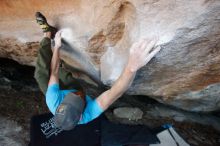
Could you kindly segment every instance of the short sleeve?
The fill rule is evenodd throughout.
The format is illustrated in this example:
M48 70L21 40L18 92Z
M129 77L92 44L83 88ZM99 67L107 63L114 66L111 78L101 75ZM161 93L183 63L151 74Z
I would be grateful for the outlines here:
M99 105L96 100L97 99L93 100L87 95L86 100L87 98L87 102L86 107L83 113L80 122L79 120L79 124L85 124L91 121L96 118L103 113L103 110Z
M46 102L49 109L52 113L54 116L55 114L55 112L57 108L60 104L62 101L64 97L59 95L61 95L60 87L59 89L59 84L53 84L49 86L46 93Z

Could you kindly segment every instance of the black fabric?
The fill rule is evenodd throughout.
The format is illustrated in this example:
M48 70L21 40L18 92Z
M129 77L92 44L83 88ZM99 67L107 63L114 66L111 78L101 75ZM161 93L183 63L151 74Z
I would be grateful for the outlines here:
M144 145L155 144L160 142L158 138L157 139L156 134L153 134L150 129L146 126L140 125L130 126L132 125L119 124L115 124L110 122L106 120L103 120L101 124L101 142L102 146L121 146L131 144L140 144Z
M63 131L59 133L59 130L55 129L52 130L51 125L45 126L48 124L42 124L49 121L50 121L53 115L51 114L43 114L45 115L34 116L31 120L30 138L30 142L29 146L100 146L99 141L100 143L100 123L102 116L89 123L85 125L80 125L76 126L73 130L67 131ZM49 129L45 132L49 133L47 134L54 133L48 138L45 137L47 136L43 134L42 130L45 130L45 127ZM56 131L56 132L53 131L57 130ZM41 127L43 126L44 128Z
M81 125L76 126L73 130L67 131L62 131L59 129L53 127L53 114L43 114L45 115L40 115L32 117L31 121L30 138L30 142L29 146L121 146L129 144L149 144L160 143L156 136L156 134L152 134L151 130L146 126L141 125L135 126L120 124L115 124L109 121L102 115L96 119L92 121L87 124Z

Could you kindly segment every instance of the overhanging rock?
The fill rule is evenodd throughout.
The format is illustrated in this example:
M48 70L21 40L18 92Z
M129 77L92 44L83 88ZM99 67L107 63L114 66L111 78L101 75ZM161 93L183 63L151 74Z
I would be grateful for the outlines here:
M147 95L163 103L192 111L212 111L220 109L220 7L220 0L196 0L192 1L188 0L182 1L151 0L147 1L141 0L110 0L106 1L100 0L95 1L85 0L68 0L64 2L56 0L46 2L40 1L33 2L28 0L12 1L2 0L0 3L1 7L0 12L0 57L5 57L14 59L23 64L34 65L38 47L37 42L41 39L42 34L34 19L34 15L35 11L40 11L45 14L52 25L55 24L62 28L67 28L65 38L70 46L69 49L62 50L62 59L72 66L81 70L97 81L101 81L106 84L112 84L119 76L127 60L128 51L132 43L142 38L159 37L158 45L161 45L162 49L150 63L139 71L133 84L130 88L127 93L135 95Z

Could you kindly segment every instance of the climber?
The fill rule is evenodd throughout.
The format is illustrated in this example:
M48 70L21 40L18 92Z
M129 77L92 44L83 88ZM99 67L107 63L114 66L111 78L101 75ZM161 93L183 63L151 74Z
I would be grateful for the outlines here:
M145 65L160 51L160 47L155 47L156 41L155 39L151 40L142 40L133 44L130 50L128 61L123 71L120 76L116 81L111 88L103 93L95 99L91 99L88 95L84 95L82 88L79 84L76 79L73 78L71 73L65 70L66 69L60 66L59 50L62 48L62 40L61 35L62 31L58 31L55 35L56 29L48 24L46 19L40 12L36 12L36 18L37 22L42 28L44 33L44 37L40 44L35 73L35 77L41 89L46 97L46 102L49 109L54 116L56 126L64 130L69 130L74 128L78 124L85 124L98 117L102 113L128 89L132 82L138 69L139 69ZM51 41L54 37L55 44L53 48L51 48ZM151 48L155 48L153 52Z

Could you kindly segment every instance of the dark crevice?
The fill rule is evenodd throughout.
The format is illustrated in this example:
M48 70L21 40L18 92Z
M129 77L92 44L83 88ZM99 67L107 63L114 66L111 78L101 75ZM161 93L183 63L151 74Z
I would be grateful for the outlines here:
M0 58L0 80L1 82L0 89L13 89L18 91L23 90L38 90L38 87L36 82L34 78L34 70L35 68L30 66L24 65L22 65L17 62L10 59L2 58Z

